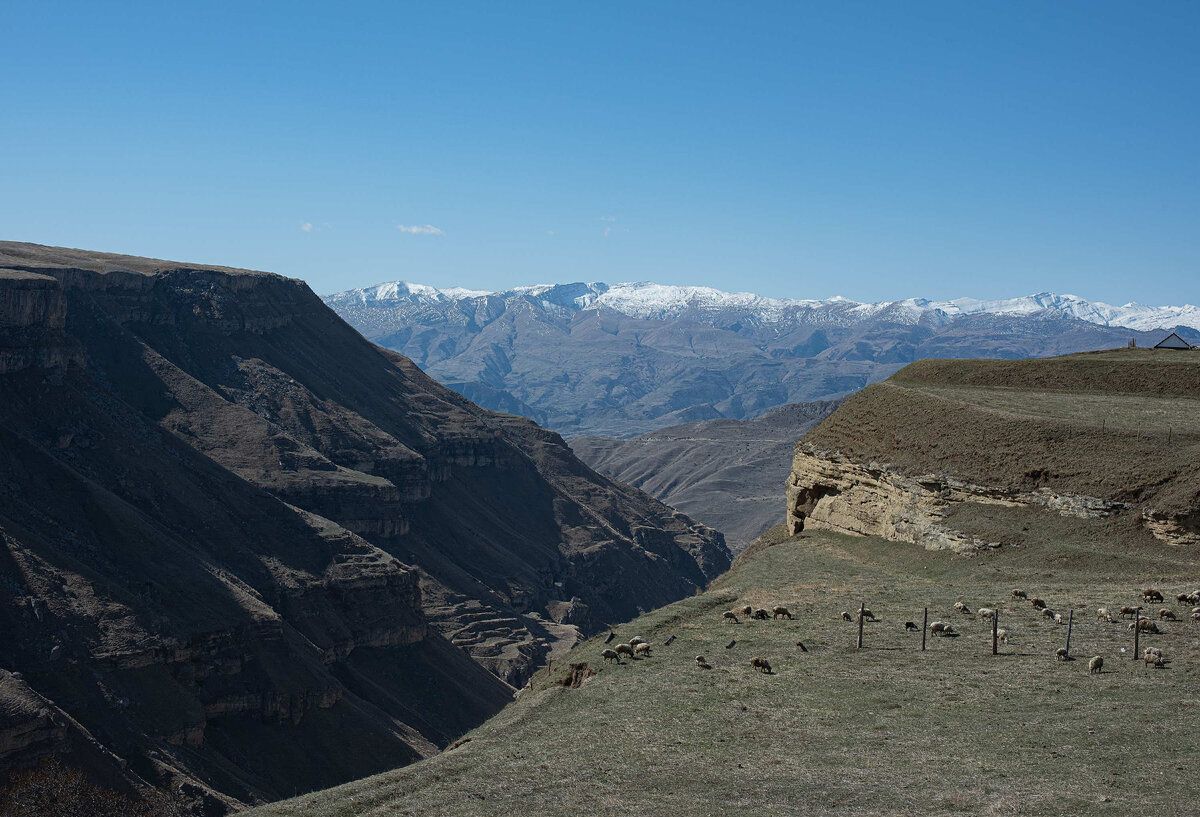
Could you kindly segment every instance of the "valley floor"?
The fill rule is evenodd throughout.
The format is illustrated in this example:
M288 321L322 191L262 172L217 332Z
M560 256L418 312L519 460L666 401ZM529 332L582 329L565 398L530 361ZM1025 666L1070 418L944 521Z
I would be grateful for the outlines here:
M579 646L566 660L587 662L598 673L577 690L560 687L567 661L542 672L517 700L451 750L415 765L256 810L253 815L631 815L820 814L1025 815L1173 813L1200 797L1200 626L1190 621L1164 624L1164 634L1143 636L1142 645L1160 646L1171 662L1157 671L1131 659L1133 639L1127 624L1097 622L1094 609L1140 603L1140 588L1153 583L1169 597L1200 584L1194 559L1179 549L1142 544L1134 555L1115 542L1087 546L1030 544L968 558L874 539L813 532L785 540L776 528L706 593L651 612L617 630L619 641L640 633L654 645L652 657L612 665L601 662L602 636ZM1009 595L1018 586L1064 613L1075 609L1071 662L1054 659L1067 630ZM997 605L1011 644L990 655L990 624L952 610L959 599L974 607ZM797 619L722 624L722 611L744 605L790 607ZM952 621L960 637L930 640L922 654L920 632L905 633L905 621L920 622L926 604L932 619ZM866 625L864 650L855 650L856 625L838 617L864 600L882 621ZM775 671L768 675L749 668L750 657L766 656ZM1088 658L1103 655L1104 672L1089 674ZM711 670L696 666L697 654L707 656ZM1166 606L1184 617L1188 609L1169 601Z

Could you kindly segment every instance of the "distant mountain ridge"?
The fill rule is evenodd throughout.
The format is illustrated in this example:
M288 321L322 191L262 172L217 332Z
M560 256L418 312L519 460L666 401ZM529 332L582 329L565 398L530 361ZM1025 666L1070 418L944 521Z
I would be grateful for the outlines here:
M981 314L1028 316L1045 311L1107 327L1123 327L1145 331L1183 326L1200 330L1200 306L1153 306L1132 302L1118 306L1088 300L1075 295L1045 292L1019 297L989 300L964 297L942 301L920 298L864 303L837 296L823 299L777 299L746 292L731 293L709 287L662 285L650 282L549 284L518 287L502 291L475 290L457 287L442 290L427 285L398 281L347 291L324 297L332 307L348 307L356 301L365 305L401 301L424 305L492 298L508 299L515 296L536 300L544 306L579 311L604 307L634 318L667 319L687 314L736 310L753 314L763 323L810 321L823 312L828 322L848 325L884 315L915 325L923 320Z
M839 399L921 358L1039 357L1125 346L1131 340L1142 346L1153 346L1172 329L1200 340L1200 308L1192 306L1114 306L1048 293L997 301L964 298L938 302L919 299L863 304L841 298L819 300L775 299L702 287L665 286L649 283L574 283L523 287L494 292L394 282L325 296L326 303L370 340L408 356L434 378L488 409L524 415L566 436L594 435L625 438L677 424L716 419L750 419L783 404Z

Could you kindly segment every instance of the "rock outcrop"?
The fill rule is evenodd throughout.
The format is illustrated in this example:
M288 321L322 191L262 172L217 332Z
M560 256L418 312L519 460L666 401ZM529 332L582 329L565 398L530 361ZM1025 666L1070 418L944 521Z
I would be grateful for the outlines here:
M954 529L944 520L954 504L963 502L1049 509L1064 516L1089 519L1106 518L1129 508L1128 504L1042 489L1031 491L1015 491L975 485L946 475L929 474L910 478L884 463L858 464L837 453L820 451L800 442L797 447L787 485L787 527L790 535L812 528L918 544L930 550L950 550L964 554L1001 546L1001 542L987 541Z
M969 552L1021 538L1021 529L987 524L958 530L953 519L961 509L1000 506L1028 510L1028 525L1036 514L1091 520L1112 520L1112 524L1088 525L1097 534L1107 526L1109 535L1179 546L1200 544L1200 356L1125 349L1035 360L921 361L849 398L797 445L787 487L787 525L792 531L811 526Z
M542 662L602 626L695 592L730 563L721 536L632 489L597 475L573 457L561 438L518 418L486 412L429 379L407 359L373 346L340 320L301 282L270 274L0 242L0 633L0 664L42 703L6 707L0 727L0 770L70 753L65 716L98 748L82 766L94 777L133 786L180 784L214 811L330 785L428 756L499 709Z

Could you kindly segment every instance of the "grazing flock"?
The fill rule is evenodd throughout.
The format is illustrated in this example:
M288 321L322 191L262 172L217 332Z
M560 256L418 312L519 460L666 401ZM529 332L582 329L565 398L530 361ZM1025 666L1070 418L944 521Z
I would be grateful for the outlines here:
M1156 612L1157 621L1143 614L1141 606L1125 605L1117 607L1119 618L1115 620L1108 608L1100 607L1095 610L1096 621L1111 624L1127 617L1131 619L1129 630L1136 628L1140 634L1161 634L1160 623L1181 621L1181 616L1188 618L1194 623L1200 623L1200 590L1176 594L1174 598L1178 604L1191 607L1186 613L1180 614L1166 606L1164 595L1158 589L1146 588L1141 594L1144 605L1162 605ZM725 624L740 624L743 620L762 621L795 618L787 606L778 605L770 609L746 606L722 612L721 621ZM622 664L622 656L632 659L652 656L651 645L641 635L601 651L603 661ZM1068 621L1062 614L1051 609L1044 600L1018 588L1011 591L1012 601L1026 601L1042 616L1064 626ZM973 608L964 602L958 601L952 606L957 613L990 622L998 612L994 607ZM1149 646L1140 657L1147 667L1164 668L1168 661L1159 647ZM839 618L844 621L879 622L879 618L864 605L855 613L841 611ZM928 624L929 634L940 637L956 637L958 633L950 622L935 620ZM773 674L770 662L764 656L754 656L749 663L750 668L765 674ZM1097 654L1089 660L1089 673L1095 674L1103 672L1104 658ZM1009 644L1009 634L1006 629L996 628L996 638L999 643ZM704 655L697 655L694 660L699 669L713 669ZM1066 661L1073 660L1063 646L1055 651L1056 660ZM904 624L905 632L920 631L921 627L910 621ZM796 645L808 652L801 641ZM731 641L726 647L732 647L737 641ZM610 632L609 641L615 636Z

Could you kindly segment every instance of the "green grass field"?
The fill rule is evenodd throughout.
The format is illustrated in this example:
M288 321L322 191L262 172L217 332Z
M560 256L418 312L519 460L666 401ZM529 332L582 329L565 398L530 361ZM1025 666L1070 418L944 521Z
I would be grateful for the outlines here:
M616 629L621 640L640 633L654 644L654 655L617 666L600 662L601 638L593 639L540 675L506 710L467 736L468 741L428 761L252 812L257 815L613 815L846 814L1116 815L1188 812L1200 796L1200 628L1189 621L1164 624L1165 634L1142 637L1173 660L1157 671L1120 654L1133 643L1127 625L1096 622L1095 607L1138 603L1141 586L1152 582L1170 597L1200 584L1200 572L1192 555L1146 540L1131 554L1119 540L1060 544L1047 537L971 558L873 539L814 533L783 541L778 528L704 594L664 607ZM1067 631L1008 594L1014 586L1045 599L1057 611L1076 610L1070 663L1054 659ZM1011 644L990 655L990 624L952 611L959 599L974 607L997 605ZM741 605L790 607L797 619L722 624L721 611ZM920 622L925 605L932 619L951 621L960 637L929 640L928 651L920 652L920 633L905 633L904 621ZM865 649L855 651L856 624L840 621L839 611L855 609L861 599L883 620L865 626ZM570 661L587 661L598 674L571 691L556 684ZM773 674L756 673L747 663L756 654L770 659ZM1103 674L1089 675L1088 659L1099 653L1106 661ZM697 668L695 655L706 655L712 669Z

